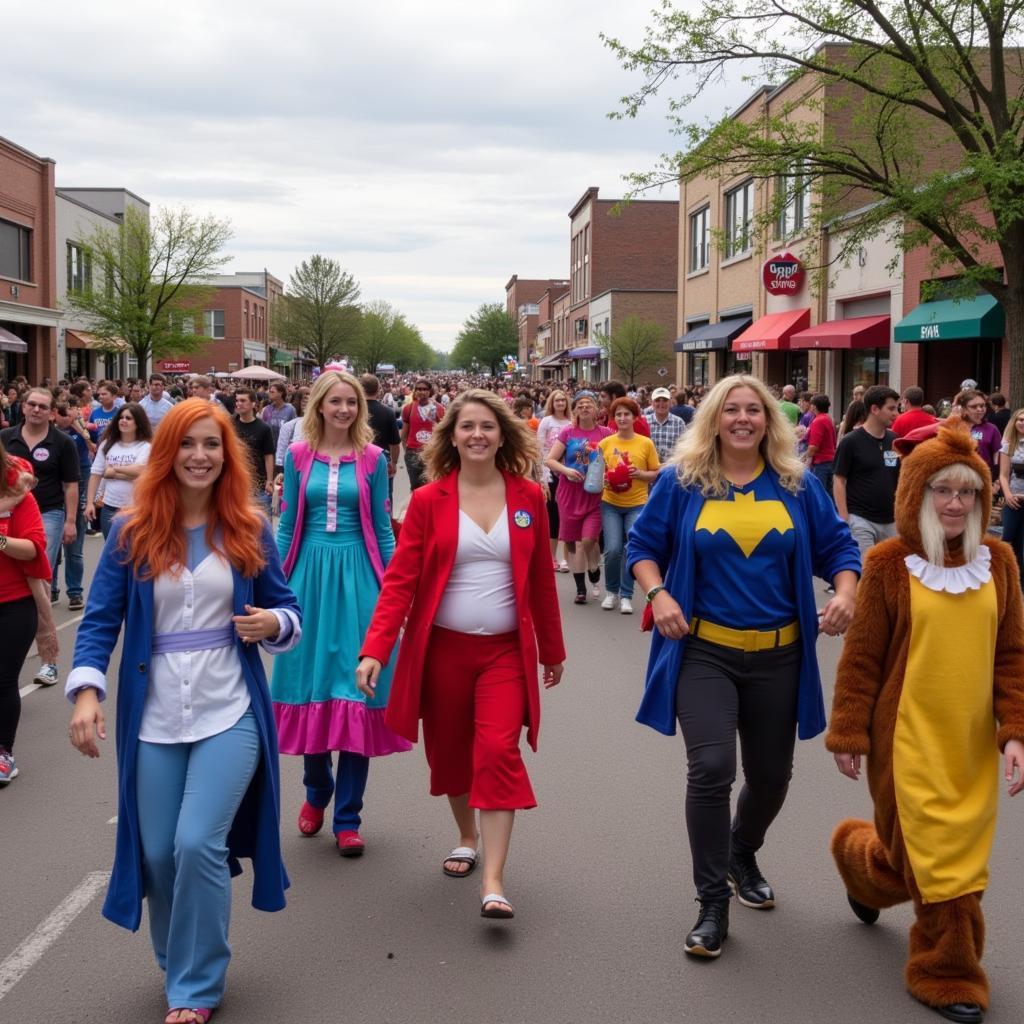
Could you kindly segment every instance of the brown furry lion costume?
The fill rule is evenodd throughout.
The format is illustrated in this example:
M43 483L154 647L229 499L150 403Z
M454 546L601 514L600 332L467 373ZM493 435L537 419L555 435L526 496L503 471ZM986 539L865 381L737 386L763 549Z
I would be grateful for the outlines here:
M988 981L980 965L985 931L980 899L985 888L999 786L998 753L1010 739L1024 740L1024 615L1017 567L1010 546L983 534L976 558L966 564L961 537L948 544L945 568L927 563L920 531L921 508L934 475L959 463L972 467L984 484L977 498L984 532L991 503L990 473L966 432L947 425L932 439L919 444L902 462L895 511L898 536L875 546L866 557L856 611L839 665L827 748L835 753L868 755L867 778L875 808L874 821L844 820L834 832L831 849L850 897L862 906L857 913L870 922L874 911L913 899L916 914L904 978L913 997L947 1015L961 1003L988 1009Z

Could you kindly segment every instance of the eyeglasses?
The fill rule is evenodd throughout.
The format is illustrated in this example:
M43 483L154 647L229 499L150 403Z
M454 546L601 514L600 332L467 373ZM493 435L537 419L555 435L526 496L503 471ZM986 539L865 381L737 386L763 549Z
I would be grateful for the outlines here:
M934 486L930 485L930 489L935 497L942 503L950 503L955 497L965 504L974 501L979 491L975 488L966 488L956 489L945 486Z

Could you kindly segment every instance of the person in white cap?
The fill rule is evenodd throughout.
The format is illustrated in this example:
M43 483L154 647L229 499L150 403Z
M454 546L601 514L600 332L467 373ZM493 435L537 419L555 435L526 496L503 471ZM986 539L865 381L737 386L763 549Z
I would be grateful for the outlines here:
M650 428L650 433L660 460L664 462L670 458L677 442L686 429L686 423L682 418L669 412L672 396L668 388L658 387L652 392L652 405L642 412Z

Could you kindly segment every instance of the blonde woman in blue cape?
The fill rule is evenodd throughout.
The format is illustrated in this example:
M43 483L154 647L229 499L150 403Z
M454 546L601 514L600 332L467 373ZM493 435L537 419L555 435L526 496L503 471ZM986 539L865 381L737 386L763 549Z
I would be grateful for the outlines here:
M411 749L411 744L383 724L392 673L386 669L372 701L358 690L354 676L360 648L375 607L383 574L395 548L388 499L387 461L372 441L366 399L357 379L345 372L329 369L320 375L310 392L302 424L303 439L292 444L285 459L282 509L277 538L285 574L303 610L308 629L305 642L276 661L271 686L281 753L303 755L306 796L298 817L299 833L312 837L322 830L326 809L334 799L332 830L341 856L361 856L366 846L359 832L370 758Z

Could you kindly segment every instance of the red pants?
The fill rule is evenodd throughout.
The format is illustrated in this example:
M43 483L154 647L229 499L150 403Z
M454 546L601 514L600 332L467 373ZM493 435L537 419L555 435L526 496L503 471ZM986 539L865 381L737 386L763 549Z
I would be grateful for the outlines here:
M430 794L456 796L468 793L470 807L486 810L511 810L532 808L537 804L518 745L527 714L527 690L517 632L493 636L465 634L434 626L428 647L420 710L423 726L425 751L430 771Z

